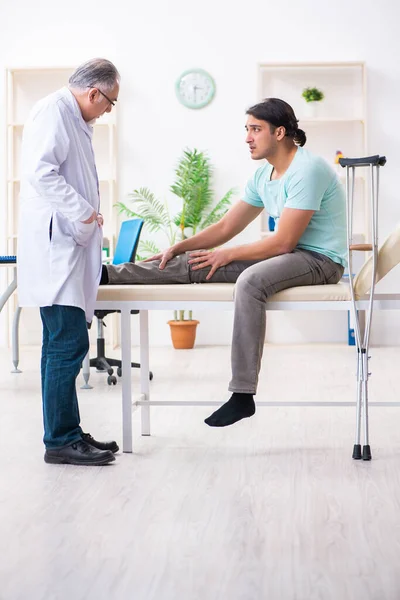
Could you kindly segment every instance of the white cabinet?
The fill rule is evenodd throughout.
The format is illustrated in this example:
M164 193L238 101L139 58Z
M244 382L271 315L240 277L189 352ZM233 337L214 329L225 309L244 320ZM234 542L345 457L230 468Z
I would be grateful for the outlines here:
M18 255L17 233L18 229L18 210L20 179L20 157L23 126L32 107L38 100L68 84L68 80L75 67L45 67L43 68L9 68L6 73L6 113L7 135L6 170L7 184L6 235L8 255ZM117 157L116 144L116 113L114 108L111 113L106 113L94 126L93 144L98 172L101 204L101 211L104 216L104 237L108 240L111 254L113 254L117 224L117 214L113 207L116 202L117 187L116 182ZM20 332L21 344L40 344L41 326L38 311L33 309L25 309L22 313Z
M321 155L333 166L337 151L341 151L344 156L355 157L367 155L366 102L366 71L364 63L346 63L306 64L297 63L293 64L259 64L259 98L275 97L283 99L291 105L299 121L299 127L305 131L307 136L306 147L316 154ZM366 180L361 174L356 178L354 228L356 234L364 234L367 230L369 216L366 201ZM303 90L309 87L316 87L324 93L324 100L313 104L313 114L310 110L310 105L302 97ZM261 219L261 235L268 235L268 215L263 212ZM336 166L340 179L345 182L345 170Z

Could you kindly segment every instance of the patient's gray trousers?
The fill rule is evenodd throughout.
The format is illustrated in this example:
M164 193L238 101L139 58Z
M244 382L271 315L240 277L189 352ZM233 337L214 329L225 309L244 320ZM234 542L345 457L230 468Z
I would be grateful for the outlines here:
M232 377L229 387L229 391L256 394L265 337L266 321L266 299L279 291L296 286L335 284L342 278L343 267L321 254L300 249L296 249L290 253L259 261L236 261L218 269L210 280L205 281L210 268L195 270L188 263L188 253L176 257L168 262L164 270L159 269L159 261L106 265L110 284L180 284L203 283L235 283L235 307L231 355Z

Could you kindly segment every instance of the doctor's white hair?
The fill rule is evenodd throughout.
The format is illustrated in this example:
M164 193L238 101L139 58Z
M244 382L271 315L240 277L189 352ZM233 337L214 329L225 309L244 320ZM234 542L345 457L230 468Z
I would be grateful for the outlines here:
M120 81L120 75L114 64L105 59L97 58L88 61L79 66L71 76L69 80L69 86L72 88L83 91L89 87L99 87L105 91L110 90L114 87L116 83Z

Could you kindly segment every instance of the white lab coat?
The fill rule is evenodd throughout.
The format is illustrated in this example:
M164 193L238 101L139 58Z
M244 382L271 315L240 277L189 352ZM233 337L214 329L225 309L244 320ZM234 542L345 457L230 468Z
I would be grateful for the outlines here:
M92 320L101 272L101 258L102 232L96 221L87 225L80 222L88 219L94 211L99 212L99 198L98 181L92 144L92 128L84 121L78 103L68 88L63 88L40 101L34 107L24 127L22 146L21 181L17 259L18 275L18 297L20 306L50 306L55 304L78 307L84 310L88 323Z

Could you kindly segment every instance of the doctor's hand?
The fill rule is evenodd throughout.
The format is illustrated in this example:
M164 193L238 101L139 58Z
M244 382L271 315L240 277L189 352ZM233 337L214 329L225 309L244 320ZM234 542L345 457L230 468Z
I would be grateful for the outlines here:
M97 219L98 214L97 216L96 210L95 212L94 210L90 218L84 221L80 221L84 224L90 224Z
M172 247L169 248L151 257L144 260L143 262L148 262L152 261L159 260L161 261L159 267L160 271L164 269L168 261L175 257L175 253Z
M188 263L193 266L191 270L199 270L199 269L211 267L210 271L206 278L206 281L210 279L218 268L226 265L233 261L232 256L231 249L227 248L220 248L215 250L201 250L190 252Z
M100 213L98 213L96 218L97 220L98 226L101 227L103 226L104 222L103 215Z

